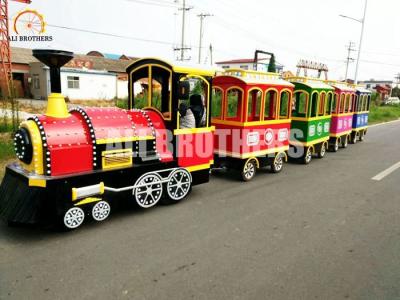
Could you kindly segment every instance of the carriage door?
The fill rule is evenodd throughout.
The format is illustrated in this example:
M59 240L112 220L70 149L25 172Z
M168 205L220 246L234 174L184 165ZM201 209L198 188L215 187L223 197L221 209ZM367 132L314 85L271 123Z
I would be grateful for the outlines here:
M174 132L176 139L176 152L178 165L187 169L191 172L209 169L213 161L213 157L214 139L213 134L214 128L210 126L209 110L210 104L210 82L203 77L199 76L188 76L180 80L186 82L189 89L186 99L179 99L177 118L177 128Z

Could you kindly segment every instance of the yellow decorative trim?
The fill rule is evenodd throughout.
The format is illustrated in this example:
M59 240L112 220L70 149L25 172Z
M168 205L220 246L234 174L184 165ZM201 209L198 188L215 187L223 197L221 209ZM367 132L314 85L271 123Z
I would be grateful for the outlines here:
M87 198L86 198L79 202L74 205L77 206L78 206L91 203L97 202L102 200L101 198L89 197Z
M291 119L270 120L266 121L245 122L232 121L228 121L216 119L213 119L212 122L213 124L226 125L231 125L241 127L245 127L260 126L264 125L281 124L291 124Z
M45 188L46 186L46 180L42 179L37 179L29 178L29 186L32 187L41 187Z
M116 150L102 151L102 167L103 169L107 169L123 167L127 167L132 165L132 158L133 154L132 149L120 149ZM117 158L125 159L125 161L115 162L107 162L107 159L112 159L114 158L119 159Z
M331 133L330 136L331 137L342 137L342 136L350 134L352 131L353 130L342 132L338 134Z
M38 175L44 175L43 152L42 140L39 129L36 124L33 120L29 120L22 123L20 128L24 128L28 130L31 137L33 150L33 154L32 161L29 165L22 162L21 163L25 169L32 172L32 171Z
M262 156L273 153L278 153L283 152L289 150L289 146L283 146L285 147L281 147L264 150L246 153L241 154L241 153L225 151L221 150L215 150L214 152L215 154L222 155L235 158L246 159L253 157L257 157Z
M246 165L248 161L253 160L253 158L256 162L256 167L259 168L260 167L259 160L258 161L257 157L251 157L247 159L244 165Z
M139 136L141 137L135 136L131 136L133 137L112 138L100 139L96 140L96 144L104 144L119 143L136 141L149 140L151 140L156 139L152 136Z
M174 135L194 134L205 133L209 133L215 131L215 126L210 126L212 127L194 128L190 128L178 129L174 130Z
M76 188L72 188L72 201L76 201L78 198L77 189Z
M327 137L322 138L312 141L308 142L294 141L290 141L290 145L297 146L304 146L306 147L313 146L313 145L328 141L329 140L329 136Z
M368 128L368 126L364 126L364 127L355 128L354 127L352 131L356 132L364 130Z
M354 112L355 116L356 115L362 114L369 113L369 111L361 111L359 112Z
M292 117L292 120L297 121L307 121L307 122L311 121L315 121L319 120L326 119L330 118L330 115L324 115L326 116L321 116L309 118L299 117Z
M353 112L349 113L346 113L332 114L332 117L339 117L348 116L352 116L353 114Z
M100 193L101 195L104 194L105 190L105 187L104 182L100 182Z
M210 169L210 164L200 164L202 165L198 165L187 167L186 168L189 172L193 172L207 169Z

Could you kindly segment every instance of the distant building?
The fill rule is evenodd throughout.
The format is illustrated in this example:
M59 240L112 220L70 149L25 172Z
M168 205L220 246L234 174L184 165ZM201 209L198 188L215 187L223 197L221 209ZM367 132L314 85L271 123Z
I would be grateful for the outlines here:
M246 70L254 70L253 65L254 67L254 59L233 59L235 60L231 60L216 62L217 66L222 67L220 68L227 69L238 68ZM262 59L258 59L257 67L257 71L263 72L267 72L268 70L269 62L269 58L264 58ZM283 71L283 65L276 63L276 72L278 73L282 73Z
M371 90L371 91L376 89L377 86L387 86L394 87L397 85L393 82L395 81L387 80L378 80L370 79L372 80L360 81L359 80L359 84L364 85L367 89Z
M113 59L107 58L102 53L95 51L91 51L87 55L75 54L73 59L61 69L62 93L72 99L100 99L109 100L115 98L126 98L128 95L128 76L125 68L137 58L132 58L125 55L113 56ZM46 99L50 91L50 85L49 72L48 68L32 56L32 50L24 48L14 48L12 50L12 69L15 89L18 97L24 97L38 99Z

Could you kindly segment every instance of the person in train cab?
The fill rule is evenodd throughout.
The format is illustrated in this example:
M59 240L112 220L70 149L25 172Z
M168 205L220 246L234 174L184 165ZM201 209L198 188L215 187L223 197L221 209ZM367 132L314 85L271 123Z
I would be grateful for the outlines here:
M188 107L186 103L182 102L179 107L180 120L179 124L181 129L186 128L195 128L196 126L196 120L191 108Z
M196 123L196 127L204 127L205 125L205 109L203 103L202 96L198 94L194 94L190 96L190 108L193 113Z

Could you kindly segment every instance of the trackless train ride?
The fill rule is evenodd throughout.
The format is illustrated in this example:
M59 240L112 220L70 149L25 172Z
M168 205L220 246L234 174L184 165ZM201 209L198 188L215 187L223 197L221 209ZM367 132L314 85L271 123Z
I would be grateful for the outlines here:
M352 143L363 140L368 126L368 114L371 95L368 90L342 83L302 77L281 78L279 74L236 69L226 70L182 66L151 58L138 59L128 67L129 89L128 109L112 108L74 108L68 111L64 98L61 94L60 70L74 55L70 52L51 50L34 50L32 55L51 68L51 92L46 113L24 121L15 135L14 143L18 161L7 166L6 173L0 188L0 217L12 224L58 223L67 229L79 228L87 217L103 222L110 214L113 194L119 194L146 209L160 202L177 203L189 194L193 186L209 182L211 169L223 167L239 171L244 181L252 180L258 168L269 167L274 174L281 171L290 151L301 149L301 160L308 165L314 154L323 159L327 150L337 151L340 145L347 148L348 140ZM188 111L194 116L193 124L187 123Z

